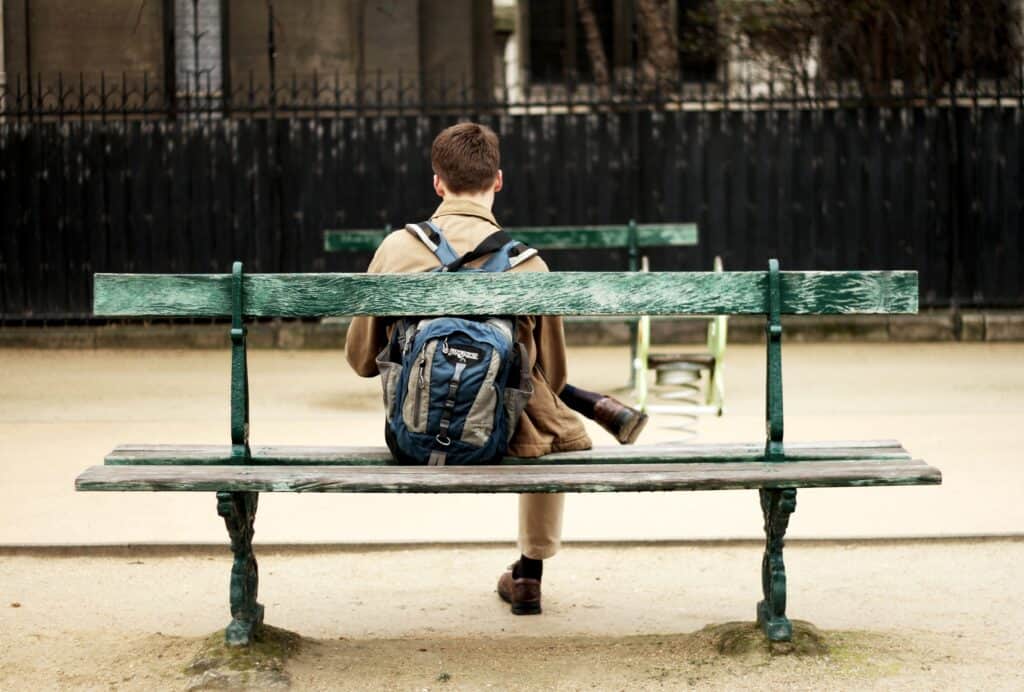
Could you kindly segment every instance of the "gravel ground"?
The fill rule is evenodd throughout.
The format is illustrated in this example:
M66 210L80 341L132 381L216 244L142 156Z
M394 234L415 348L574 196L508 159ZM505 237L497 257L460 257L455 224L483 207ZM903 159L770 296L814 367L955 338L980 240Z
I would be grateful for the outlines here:
M515 619L492 592L497 574L514 556L509 541L515 530L515 499L507 496L408 497L264 495L257 522L262 592L269 623L298 634L296 651L280 659L264 683L290 683L298 689L932 689L1024 689L1020 584L1024 579L1023 467L1019 464L1024 392L1024 344L790 344L785 349L787 440L895 438L945 473L942 487L802 491L789 534L796 539L787 550L790 584L789 614L819 627L826 651L801 656L723 650L723 641L744 630L758 599L760 550L756 543L717 539L757 537L762 527L755 493L744 491L569 497L565 526L570 545L545 571L545 615ZM229 559L222 523L208 494L74 493L73 477L121 442L226 442L228 429L226 352L2 350L0 387L0 689L180 689L210 680L195 672L214 632L226 623ZM251 356L254 443L380 444L379 384L353 377L338 352L255 351ZM739 345L729 351L727 416L700 419L696 441L750 441L763 435L763 349ZM581 348L570 353L574 383L608 392L624 380L624 349ZM655 418L644 436L647 443L681 439L666 418ZM24 547L145 544L138 548ZM374 549L374 541L405 544Z
M790 544L786 551L790 587L789 614L819 627L827 651L808 655L721 652L723 624L751 620L759 589L760 548L752 543L639 546L570 547L546 566L544 615L513 617L492 590L498 573L512 556L511 548L487 547L309 551L297 548L261 554L261 601L267 606L267 622L302 635L298 653L283 662L281 676L298 689L676 689L694 686L713 689L1024 689L1024 652L1018 636L1024 624L1018 588L1024 579L1024 539ZM226 551L141 548L102 551L100 555L70 551L6 551L0 555L0 580L5 601L0 608L0 689L182 689L197 678L184 670L202 651L205 638L227 622L226 585L231 558Z

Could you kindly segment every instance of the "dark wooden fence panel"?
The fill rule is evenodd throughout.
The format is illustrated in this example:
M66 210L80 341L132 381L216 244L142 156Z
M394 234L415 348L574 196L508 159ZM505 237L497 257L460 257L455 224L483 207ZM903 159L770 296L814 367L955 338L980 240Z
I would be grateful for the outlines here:
M740 110L643 109L521 115L505 112L478 115L501 135L506 189L497 197L496 212L505 225L694 221L700 226L700 247L656 252L651 258L652 269L706 269L717 254L733 269L759 269L774 255L789 269L918 269L924 306L1023 306L1024 142L1021 106L983 106L880 108L876 107ZM327 255L321 249L324 228L373 228L426 218L438 202L430 184L429 146L435 133L455 119L444 115L366 114L350 117L0 122L0 320L75 319L90 316L92 272L224 272L234 258L241 259L251 271L361 271L369 255ZM624 268L625 254L550 252L547 260L555 269Z

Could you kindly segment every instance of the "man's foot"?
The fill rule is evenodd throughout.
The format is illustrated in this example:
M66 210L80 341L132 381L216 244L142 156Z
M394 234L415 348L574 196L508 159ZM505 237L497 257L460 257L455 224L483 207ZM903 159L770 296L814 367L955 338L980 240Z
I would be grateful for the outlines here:
M648 421L648 415L638 410L628 406L610 397L604 397L597 402L594 407L594 420L610 433L622 444L633 444L636 440Z
M511 605L511 613L519 615L541 614L541 581L538 579L514 576L517 571L519 560L505 571L499 579L497 589L500 597Z

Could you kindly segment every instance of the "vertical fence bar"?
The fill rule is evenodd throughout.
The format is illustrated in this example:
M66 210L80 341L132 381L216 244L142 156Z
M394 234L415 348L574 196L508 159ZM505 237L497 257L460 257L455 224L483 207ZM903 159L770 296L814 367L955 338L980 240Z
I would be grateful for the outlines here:
M162 34L163 42L164 77L164 104L166 112L168 118L173 120L176 116L177 95L176 80L175 15L175 0L163 0L162 6L163 20L163 30Z
M267 42L268 73L269 79L269 98L270 116L272 120L276 117L276 100L277 96L276 85L276 54L275 31L275 21L274 6L272 0L267 0L267 15L268 19Z
M947 46L950 69L948 84L948 96L949 104L947 110L948 127L947 132L949 190L950 226L949 278L951 306L955 309L959 304L963 281L963 276L960 253L960 200L962 192L959 155L959 126L956 83L957 77L956 45L957 39L956 4L955 0L947 0Z
M24 0L23 8L25 52L25 73L28 77L27 82L27 99L30 109L33 101L32 84L32 75L34 71L33 61L32 44L31 9L31 5L30 0ZM4 30L1 26L0 30Z
M221 71L221 98L224 117L230 117L232 108L232 94L231 45L230 40L231 32L230 9L231 4L230 0L220 0L219 4L221 51L220 67Z

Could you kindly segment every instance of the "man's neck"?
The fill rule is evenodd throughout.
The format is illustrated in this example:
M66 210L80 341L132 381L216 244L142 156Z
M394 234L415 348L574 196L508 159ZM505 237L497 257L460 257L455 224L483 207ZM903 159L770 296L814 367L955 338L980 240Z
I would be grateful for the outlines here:
M456 202L460 201L471 202L481 206L490 211L492 210L495 194L493 190L476 194L454 194L450 192L446 193L443 199L446 201Z

